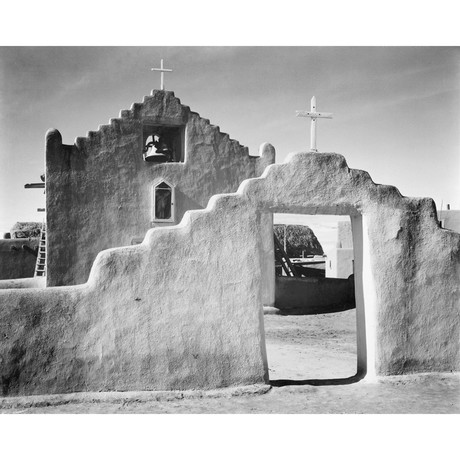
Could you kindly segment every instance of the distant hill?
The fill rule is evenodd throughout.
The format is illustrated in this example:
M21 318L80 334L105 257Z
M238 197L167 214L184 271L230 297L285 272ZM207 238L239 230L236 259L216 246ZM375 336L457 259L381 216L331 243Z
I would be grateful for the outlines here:
M302 257L302 251L305 257L308 255L323 255L324 253L322 246L311 229L305 225L294 225L274 224L274 232L282 246L284 245L284 232L286 226L286 250L288 257L293 258Z

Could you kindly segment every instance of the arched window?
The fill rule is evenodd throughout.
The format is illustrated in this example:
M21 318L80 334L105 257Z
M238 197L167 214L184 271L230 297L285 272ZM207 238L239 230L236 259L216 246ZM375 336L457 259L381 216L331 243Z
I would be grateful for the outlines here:
M159 180L154 184L152 192L153 192L153 197L152 222L174 222L174 187L164 180Z

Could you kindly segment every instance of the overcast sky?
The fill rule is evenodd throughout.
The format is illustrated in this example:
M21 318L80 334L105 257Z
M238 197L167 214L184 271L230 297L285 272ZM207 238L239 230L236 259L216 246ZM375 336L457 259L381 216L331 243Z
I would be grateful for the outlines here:
M459 140L460 100L460 48L414 47L92 47L1 47L0 56L0 232L8 231L16 221L41 220L43 216L35 208L44 206L43 191L24 189L24 183L40 181L39 177L44 171L44 140L47 129L56 128L62 133L64 143L72 144L77 136L84 136L135 102L139 102L155 88L159 89L159 75L150 71L150 67L159 67L161 57L173 72L165 75L166 89L174 91L181 101L256 153L261 143L270 141L276 149L278 162L282 162L289 152L309 150L309 119L295 117L295 110L309 109L311 96L316 95L318 110L332 112L334 119L318 120L317 146L320 152L336 152L344 155L350 167L367 170L375 182L394 185L406 196L428 196L434 198L438 207L450 203L452 208L460 209L460 163Z

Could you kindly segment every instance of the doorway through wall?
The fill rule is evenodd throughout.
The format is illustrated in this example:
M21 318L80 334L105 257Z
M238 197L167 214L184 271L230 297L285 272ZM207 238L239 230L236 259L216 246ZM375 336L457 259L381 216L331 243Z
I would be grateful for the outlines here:
M346 381L364 373L365 351L364 310L362 290L362 216L286 214L274 214L275 290L275 306L264 308L264 324L269 376L270 382Z

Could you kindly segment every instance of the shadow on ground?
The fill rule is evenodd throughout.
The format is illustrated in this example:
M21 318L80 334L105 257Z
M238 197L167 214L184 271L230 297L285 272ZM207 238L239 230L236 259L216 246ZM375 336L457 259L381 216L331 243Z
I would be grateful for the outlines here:
M356 307L354 302L350 303L344 303L334 304L326 306L320 306L314 307L310 306L302 308L287 308L278 304L274 304L277 310L276 314L283 316L304 316L324 314L337 313L355 309Z
M313 386L326 386L343 385L347 385L359 382L361 380L365 377L365 373L358 373L350 377L345 378L325 379L316 379L294 380L288 379L270 380L269 383L272 387L297 386L302 386L306 385Z

